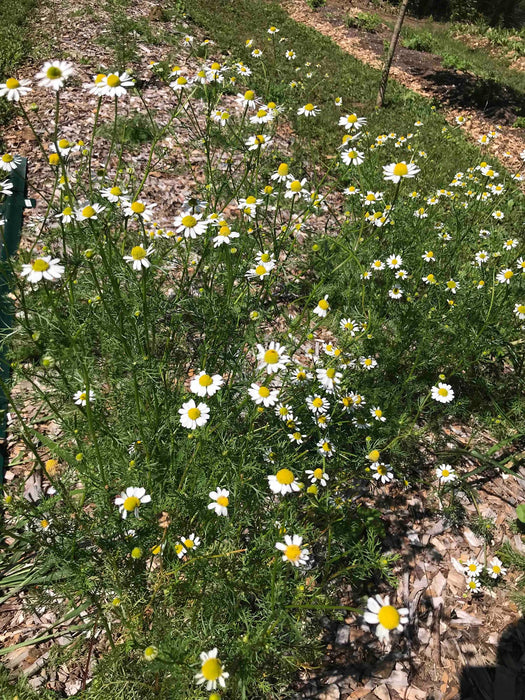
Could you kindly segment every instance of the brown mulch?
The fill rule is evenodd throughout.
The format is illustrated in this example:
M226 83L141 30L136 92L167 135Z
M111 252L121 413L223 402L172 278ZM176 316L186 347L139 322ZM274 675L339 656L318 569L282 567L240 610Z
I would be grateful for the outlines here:
M443 69L440 57L404 48L398 44L389 77L413 91L434 101L448 122L456 126L455 118L459 116L467 117L468 121L462 128L470 140L477 142L481 136L493 130L496 125L501 127L499 136L491 141L487 148L489 152L502 161L512 172L520 172L524 165L519 155L525 148L525 140L520 129L511 127L518 115L515 110L524 103L524 96L515 94L511 89L504 86L495 87L476 104L479 80L468 72ZM390 40L391 34L387 27L373 34L346 27L344 20L350 8L343 0L330 0L317 12L313 12L304 0L282 0L281 4L291 18L308 26L329 37L345 51L364 63L381 70L384 41ZM356 14L360 9L352 2L351 14Z

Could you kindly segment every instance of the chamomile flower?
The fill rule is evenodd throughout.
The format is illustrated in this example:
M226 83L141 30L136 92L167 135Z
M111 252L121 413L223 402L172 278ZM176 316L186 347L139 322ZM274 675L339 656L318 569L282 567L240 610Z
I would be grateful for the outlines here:
M285 163L281 163L278 167L276 171L271 175L271 180L282 182L287 182L290 178L289 166Z
M139 271L143 268L149 268L151 264L148 258L154 251L153 245L149 245L147 249L140 245L137 245L132 248L130 255L123 256L124 261L132 263L134 271Z
M451 385L445 383L439 382L437 385L432 387L431 391L431 395L432 399L441 403L447 403L451 402L454 398L454 392Z
M201 402L197 405L193 399L192 399L182 404L184 405L178 410L180 417L180 422L183 427L193 430L195 428L204 426L209 421L209 408L205 403Z
M399 299L403 296L403 290L398 287L394 287L390 289L388 293L389 297L396 300Z
M394 254L388 257L386 261L387 266L391 269L397 269L401 266L403 261L401 256Z
M285 58L290 61L295 59L296 58L296 54L294 50L290 49L285 52Z
M375 596L368 598L366 609L363 616L366 623L376 625L375 633L379 640L386 642L389 640L390 632L397 631L401 632L408 621L408 608L401 608L397 609L390 604L390 600L388 596L383 599L379 594Z
M382 409L378 406L373 406L375 407L370 408L370 415L376 420L380 422L385 422L386 418L383 413Z
M84 84L84 88L88 90L89 93L98 97L99 97L105 94L106 86L106 82L107 75L104 73L100 73L93 76L93 83Z
M71 76L74 72L72 64L65 61L46 61L43 66L40 72L36 74L35 78L39 80L39 85L43 87L49 87L56 91L60 90L63 86L67 78Z
M362 328L360 324L354 320L347 318L342 318L339 325L341 329L349 333L351 337L354 337L357 333L361 332Z
M65 268L60 264L60 260L57 258L52 258L50 255L37 258L30 263L22 265L21 277L27 277L29 282L35 284L41 281L42 279L52 281L59 279L64 274Z
M286 352L285 353L286 348L277 342L271 341L267 349L260 344L257 344L258 355L257 356L258 365L259 369L263 368L267 374L275 373L286 369L286 366L290 359Z
M301 116L302 114L306 117L313 117L317 116L320 110L319 108L311 103L307 103L307 104L297 110L297 115Z
M288 437L291 442L294 443L299 444L299 445L303 443L305 438L306 438L306 435L301 433L299 430L297 430L291 433L288 433Z
M286 187L285 198L291 199L297 196L304 196L309 194L308 190L304 187L307 181L305 177L301 180L288 179L286 182Z
M476 253L475 258L475 263L480 267L490 259L490 254L485 250L481 250Z
M201 671L195 675L197 685L205 685L208 691L216 689L218 685L224 688L225 682L229 675L224 669L223 664L217 656L217 647L208 652L203 652L200 654L201 664Z
M492 213L492 217L497 220L503 220L505 217L504 213L500 210L497 210Z
M341 151L341 159L345 165L352 165L356 166L361 165L364 161L364 153L360 151L353 149L349 149Z
M268 478L269 487L274 494L285 495L288 493L297 492L301 489L300 488L292 471L286 468L282 468L274 475L269 475Z
M178 215L173 223L177 233L182 234L186 238L194 239L201 235L206 231L207 225L207 220L202 220L204 214L200 213L191 214L187 212Z
M6 97L8 101L13 101L17 102L32 90L29 86L31 85L31 81L24 79L19 80L12 77L7 79L5 83L0 83L0 97Z
M455 294L460 287L459 283L452 279L450 279L446 282L445 287L446 285L446 291Z
M13 155L10 153L4 153L0 158L0 170L10 173L11 171L16 170L18 166L22 163L22 158L17 155Z
M519 243L518 239L514 239L510 238L512 239L507 239L503 244L503 248L507 251L514 249Z
M268 276L275 266L275 263L271 262L264 263L260 262L248 270L245 275L249 279L254 279L263 280L267 276Z
M521 320L525 320L525 302L523 303L516 303L514 308L514 312L517 317Z
M330 404L327 399L316 394L316 395L306 397L306 403L309 409L314 415L326 413L330 408Z
M464 566L464 571L466 576L470 578L477 578L481 574L483 567L480 563L473 559L469 559Z
M383 167L383 176L384 180L394 182L392 183L397 183L402 179L415 177L421 170L413 163L407 163L403 161L397 163L393 163Z
M114 501L115 505L119 506L119 511L123 519L126 519L130 514L134 514L137 519L139 516L139 510L140 506L149 503L151 500L151 496L146 494L145 488L129 487L126 490L121 492L120 496L116 497Z
M248 150L251 151L259 149L263 150L267 148L271 143L273 139L269 136L262 134L258 134L249 137L245 142L246 146L248 146Z
M330 305L328 301L328 295L325 295L323 299L319 300L316 307L314 308L313 313L314 313L321 318L325 318L330 310Z
M306 473L310 479L311 483L319 483L323 486L326 486L327 482L329 479L329 475L325 472L324 472L322 468L317 468L313 470L306 470L305 474Z
M278 401L278 390L270 389L264 385L260 385L256 383L252 383L248 391L250 398L254 401L256 405L262 405L266 407L273 407Z
M73 397L74 403L81 406L85 407L87 405L88 397L88 393L86 389L80 390L75 393ZM89 401L91 405L95 399L95 394L91 388L89 391Z
M451 482L455 480L457 476L454 470L451 465L447 464L440 464L436 469L436 475L440 482L445 483Z
M129 217L147 222L151 221L153 217L153 210L157 205L156 203L148 204L141 200L136 200L131 202L126 202L126 206L124 207L123 212L126 217Z
M502 561L497 557L493 557L489 564L487 568L488 573L491 578L496 579L503 576L507 573L507 569L503 567Z
M198 547L200 545L201 539L194 534L196 533L192 533L187 537L180 537L180 540L185 550L188 551Z
M127 94L127 88L133 87L134 81L126 71L122 73L111 73L107 75L103 81L104 85L104 90L103 94L110 97L121 97Z
M378 364L376 360L374 358L370 357L360 357L359 360L360 365L366 370L370 371L371 370L375 368Z
M514 272L509 268L505 268L500 271L496 276L496 280L501 284L510 284L510 281L514 275Z
M330 393L334 392L337 385L340 384L343 374L332 367L327 369L322 368L318 368L316 371L317 379L322 386Z
M480 591L481 589L481 583L478 578L470 577L466 579L466 586L468 591L472 593L476 593Z
M98 220L98 215L104 211L106 207L105 207L98 203L87 203L75 209L75 214L77 221L94 220Z
M319 454L325 457L332 457L335 453L335 447L332 442L327 439L321 438L316 445L318 449Z
M192 81L184 76L182 75L178 75L175 80L169 83L169 86L176 92L181 92L191 87Z
M207 374L206 372L202 370L191 380L190 387L190 391L200 397L211 396L218 392L224 383L222 376L218 374L212 375Z
M357 131L361 130L362 127L366 125L367 120L363 117L359 117L355 114L348 114L348 115L340 117L338 123L340 126L344 126L345 130L349 131L353 130Z
M209 497L212 501L208 505L208 510L214 510L217 515L228 517L229 495L229 490L221 488L217 488L216 490L209 493Z
M377 462L371 465L371 469L374 471L373 478L379 481L383 484L387 483L393 480L394 476L393 472L390 469L390 465L381 462Z
M297 567L307 564L309 557L309 550L301 547L303 540L302 536L296 535L290 536L285 534L284 543L276 543L276 548L283 553L282 558L283 562L288 562Z
M214 248L216 248L222 245L229 245L234 239L239 238L240 234L236 231L232 231L228 225L224 222L221 222L225 225L221 225L216 236L213 238Z
M280 420L285 421L290 420L294 420L294 418L292 406L283 403L279 403L275 408L275 414Z

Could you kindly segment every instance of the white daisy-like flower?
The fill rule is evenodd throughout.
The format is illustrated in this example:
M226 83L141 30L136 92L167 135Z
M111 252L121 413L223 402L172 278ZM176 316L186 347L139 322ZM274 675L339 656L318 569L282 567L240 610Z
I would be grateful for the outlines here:
M229 490L221 488L217 488L216 490L209 493L209 498L213 501L207 505L209 510L214 510L217 515L222 516L228 516L229 496Z
M466 586L468 591L472 593L476 593L480 591L481 589L481 583L478 578L472 577L468 577L466 581Z
M187 552L186 548L184 546L181 542L177 542L174 546L175 553L176 553L179 559L182 559L183 557Z
M217 647L208 652L203 652L200 654L201 664L201 671L195 675L195 679L198 685L202 685L206 684L206 688L208 691L216 689L218 685L224 688L225 682L229 675L224 669L222 662L217 657Z
M403 261L401 256L399 255L393 254L388 257L386 261L387 266L391 269L397 269L401 266Z
M517 317L521 320L525 320L525 303L516 303L514 308L514 312Z
M136 200L131 202L127 202L123 209L123 212L125 216L148 222L152 221L153 215L153 210L157 205L156 203L148 204L140 200Z
M249 120L251 124L264 124L269 122L273 120L275 115L271 112L261 107L256 114L251 116Z
M388 641L390 633L395 630L401 632L409 620L408 616L409 612L407 608L396 608L390 604L390 600L388 596L383 599L380 595L368 598L367 607L363 616L366 623L376 625L375 635L382 641Z
M5 83L0 83L0 97L6 97L8 101L13 101L17 102L32 90L29 86L31 85L31 81L24 79L19 80L15 78L8 78Z
M210 409L205 403L201 402L197 405L193 399L192 399L184 403L178 411L180 415L180 422L182 426L188 429L193 429L204 426L208 422Z
M328 301L328 295L325 295L323 299L319 300L316 307L314 308L313 312L321 318L326 317L330 309L330 305Z
M105 81L108 76L104 73L100 73L93 76L93 82L91 83L84 84L83 87L88 90L89 93L98 97L99 97L105 94L106 85Z
M446 483L456 480L457 476L452 466L448 464L440 464L436 469L436 475L440 482Z
M468 559L464 566L464 571L466 576L470 578L477 578L481 573L483 569L482 564L475 560L471 558L472 559Z
M270 489L275 494L285 495L286 493L299 492L300 488L292 471L285 468L279 470L274 476L274 474L267 476Z
M394 287L390 289L388 293L389 297L396 300L401 298L402 297L404 292L401 288L397 287Z
M190 80L184 76L180 75L174 80L168 84L175 92L181 92L191 87L191 80Z
M305 474L306 473L310 479L311 483L315 483L319 482L322 486L326 486L327 482L329 479L329 475L325 472L324 472L322 468L317 468L313 470L306 470Z
M454 398L454 392L451 385L440 382L437 385L432 387L431 391L431 395L432 399L441 403L447 403L451 402Z
M200 397L211 396L218 392L224 383L222 376L218 374L212 375L207 374L205 371L201 370L198 375L194 376L190 384L190 391Z
M286 187L285 198L291 199L297 196L308 196L309 192L305 186L307 182L306 177L300 180L288 178L286 182Z
M476 253L475 258L475 263L480 267L490 259L490 254L485 250L481 250Z
M299 445L303 443L305 438L306 438L306 435L301 433L299 430L297 430L291 433L288 433L288 437L291 443L299 444Z
M87 405L88 398L88 394L86 389L80 390L75 393L73 397L74 403L83 407ZM89 391L89 401L91 405L94 401L95 397L94 391L91 388Z
M258 365L259 369L264 368L267 374L275 373L285 369L287 364L290 360L289 356L285 353L286 348L275 341L271 341L267 349L260 344L257 344L258 355L257 356Z
M377 462L371 465L371 469L374 471L373 478L379 481L383 484L390 482L394 479L394 474L390 469L390 465L379 462Z
M17 155L13 155L10 153L4 153L0 158L0 170L10 173L11 171L16 170L18 166L22 163L22 158Z
M345 130L349 131L354 130L359 131L362 127L366 125L367 121L365 117L359 117L355 114L348 114L348 115L340 117L338 122L340 126L344 126Z
M489 564L487 568L488 573L491 578L496 579L503 576L507 573L507 569L503 567L502 561L497 557L493 557Z
M393 183L397 183L402 179L415 177L421 170L413 163L407 163L403 161L396 163L392 163L386 166L383 166L383 179L386 181L392 181Z
M459 283L452 279L449 279L446 283L446 291L455 294L460 287Z
M93 220L97 220L100 213L104 211L106 207L98 203L87 203L75 209L75 214L77 221Z
M196 213L192 214L187 212L181 214L175 219L174 224L177 233L184 235L184 237L194 239L203 234L206 230L208 224L207 220L203 220L203 213Z
M237 103L246 108L254 109L256 105L255 96L255 92L252 90L248 90L244 93L237 94L237 100L236 98Z
M252 383L248 391L250 398L254 401L256 405L262 405L266 407L273 407L278 401L278 390L274 389L270 389L264 385L260 385L256 383Z
M307 103L307 104L297 110L297 115L303 115L306 117L312 117L317 116L320 110L319 108L311 103Z
M335 387L340 383L343 376L341 372L336 371L336 369L332 367L327 369L321 368L316 369L317 380L328 392L332 393L335 391Z
M12 196L13 192L13 184L9 179L5 179L7 180L0 181L0 194L4 196Z
M290 420L294 420L293 410L291 406L283 403L279 403L274 410L275 414L280 420L285 421Z
M509 268L505 268L500 271L496 276L496 280L501 284L510 284L510 281L514 275L514 272Z
M326 413L330 409L330 405L327 399L318 395L314 395L312 396L308 396L306 399L307 406L314 415L318 414L322 414Z
M39 80L39 85L43 87L49 87L56 91L60 90L63 86L67 78L71 76L74 72L73 64L65 61L46 61L43 66L40 72L36 74L35 79Z
M352 165L356 166L361 165L364 161L364 153L360 151L353 149L349 149L341 151L341 159L345 165Z
M43 279L51 281L57 280L64 274L65 268L60 264L60 260L57 258L53 258L49 255L47 256L39 257L30 263L22 265L21 277L27 277L29 282L35 284L39 282Z
M378 364L376 360L372 357L360 357L359 360L360 365L366 370L370 371L371 370L375 368Z
M512 239L512 238L505 241L504 240L503 246L504 250L508 251L514 249L519 243L520 242L516 239Z
M123 519L126 519L130 514L134 514L137 519L139 516L139 509L141 505L149 503L151 500L151 496L146 494L145 488L129 487L126 490L121 492L120 496L116 497L114 503L119 506L119 511Z
M249 137L245 142L245 144L248 148L249 151L252 151L260 149L263 150L267 148L273 141L272 137L262 134L258 134Z
M245 275L249 279L254 279L263 280L267 276L268 276L275 266L275 263L271 262L266 263L260 262L258 264L248 270Z
M375 407L370 408L370 415L376 420L381 422L385 422L386 418L383 413L382 409L378 406L373 406Z
M127 94L127 88L133 87L135 82L127 72L121 73L110 73L103 79L104 89L102 94L111 97L121 97Z
M285 534L284 543L276 543L276 548L283 553L282 558L283 562L288 562L297 567L307 564L309 557L309 549L301 547L303 540L302 536L296 535L290 536Z
M103 198L113 203L121 202L127 199L127 193L120 188L120 186L114 186L101 189L100 193Z
M213 238L214 248L216 248L222 245L229 245L234 239L239 238L240 234L237 232L231 230L230 227L223 222L225 224L220 227L217 235Z
M503 220L505 217L504 213L500 210L497 210L492 213L492 217L497 220Z
M357 333L361 332L362 328L360 324L353 320L349 318L342 318L339 325L341 329L349 333L351 337L354 337Z
M194 534L196 533L192 533L187 537L181 537L180 540L184 547L186 551L188 551L197 547L200 545L201 539Z
M148 258L154 251L153 245L149 245L147 249L140 245L137 245L132 248L130 255L123 256L123 259L127 262L131 262L135 271L139 271L143 268L149 268L151 264Z
M296 54L294 50L290 49L285 52L285 58L290 61L290 60L294 60L296 58Z
M316 445L318 449L319 454L325 457L332 457L335 453L335 448L333 444L327 439L320 438Z

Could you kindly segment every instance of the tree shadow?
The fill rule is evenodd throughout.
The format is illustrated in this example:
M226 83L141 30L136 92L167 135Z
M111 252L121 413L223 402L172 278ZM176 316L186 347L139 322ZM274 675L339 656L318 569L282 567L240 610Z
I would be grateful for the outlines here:
M521 619L510 625L503 631L498 645L496 665L479 667L473 666L465 666L462 671L460 682L460 700L518 700L525 697L525 620Z

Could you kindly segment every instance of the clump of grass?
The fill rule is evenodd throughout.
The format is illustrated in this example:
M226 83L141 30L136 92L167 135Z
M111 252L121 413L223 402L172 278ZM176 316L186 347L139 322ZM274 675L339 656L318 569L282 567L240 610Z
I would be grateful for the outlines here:
M347 14L345 18L345 23L348 28L352 28L371 33L375 33L382 25L381 17L375 13L359 12L355 15Z

